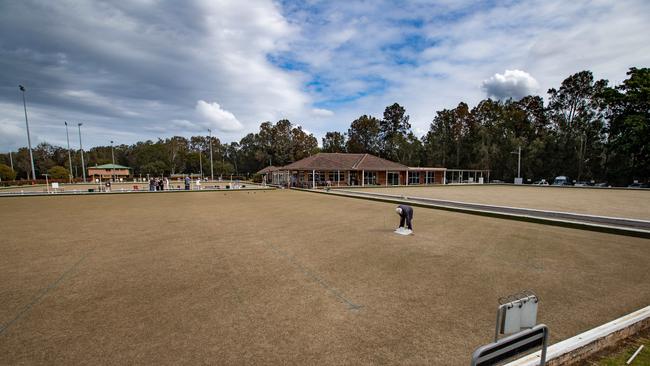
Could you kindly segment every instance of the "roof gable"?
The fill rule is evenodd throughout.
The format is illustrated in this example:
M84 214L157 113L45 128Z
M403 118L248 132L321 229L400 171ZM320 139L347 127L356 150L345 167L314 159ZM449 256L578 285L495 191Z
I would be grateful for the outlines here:
M359 170L408 170L408 167L399 163L398 163L369 154L365 154L364 158L357 164L356 169Z
M129 167L116 164L102 164L104 165L100 165L92 167L87 167L90 169L94 168L97 169L132 169Z
M374 156L370 154L350 153L319 153L282 167L283 170L407 170L408 168L404 165Z
M270 165L258 171L256 174L267 174L274 171L278 170L279 168L272 165Z

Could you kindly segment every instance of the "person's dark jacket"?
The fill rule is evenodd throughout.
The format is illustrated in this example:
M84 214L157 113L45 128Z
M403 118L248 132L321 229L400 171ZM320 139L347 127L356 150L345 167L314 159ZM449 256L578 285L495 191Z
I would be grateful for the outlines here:
M413 209L411 206L405 205L399 205L398 208L400 208L402 212L400 215L400 227L405 227L405 223L408 229L412 230Z

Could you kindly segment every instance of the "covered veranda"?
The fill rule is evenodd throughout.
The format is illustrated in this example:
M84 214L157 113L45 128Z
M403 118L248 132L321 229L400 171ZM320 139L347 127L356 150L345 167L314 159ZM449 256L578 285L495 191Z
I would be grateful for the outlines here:
M481 184L490 182L490 170L459 169L446 169L445 180L446 184Z

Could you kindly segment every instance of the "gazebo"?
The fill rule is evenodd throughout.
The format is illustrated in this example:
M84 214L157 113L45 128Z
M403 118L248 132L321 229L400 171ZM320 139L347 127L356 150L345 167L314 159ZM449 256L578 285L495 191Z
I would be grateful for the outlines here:
M88 176L94 180L98 178L98 179L102 180L114 178L118 179L121 178L127 178L131 176L131 172L132 168L116 164L104 164L102 165L97 165L94 167L88 167Z
M263 176L262 181L264 183L271 183L271 175L273 172L278 170L279 168L272 165L270 165L260 170L255 174Z

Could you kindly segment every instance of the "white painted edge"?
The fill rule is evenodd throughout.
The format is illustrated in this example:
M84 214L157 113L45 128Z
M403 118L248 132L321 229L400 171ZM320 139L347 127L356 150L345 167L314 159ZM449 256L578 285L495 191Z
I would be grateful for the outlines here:
M650 306L646 307L617 319L605 324L592 329L573 337L552 345L548 347L546 359L547 362L594 342L615 332L622 330L650 317ZM536 352L509 363L503 366L535 366L539 365L541 351Z

